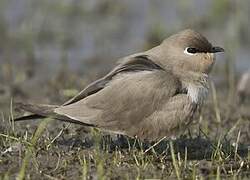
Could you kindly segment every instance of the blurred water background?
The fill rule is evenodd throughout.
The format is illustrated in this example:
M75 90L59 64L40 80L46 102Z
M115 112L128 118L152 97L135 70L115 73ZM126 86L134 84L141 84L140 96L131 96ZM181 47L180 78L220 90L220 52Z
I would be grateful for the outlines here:
M57 82L66 83L62 77L70 75L80 77L91 76L92 80L111 69L117 59L124 56L150 48L158 44L166 37L180 30L187 28L195 29L205 35L213 44L226 48L226 54L219 55L214 72L218 74L214 78L224 74L226 79L232 80L237 74L250 68L250 33L250 4L248 0L237 1L233 0L181 0L177 1L167 0L135 0L56 0L45 0L41 1L33 0L0 0L0 86L5 87L25 86L25 91L31 88L45 88L42 79L53 79ZM70 87L78 85L74 82Z

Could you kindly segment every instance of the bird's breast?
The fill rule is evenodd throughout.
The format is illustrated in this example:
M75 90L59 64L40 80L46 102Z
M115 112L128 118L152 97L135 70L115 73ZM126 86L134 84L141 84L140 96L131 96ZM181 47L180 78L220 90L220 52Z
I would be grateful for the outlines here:
M192 102L197 104L201 104L207 96L208 92L208 88L203 86L193 85L194 84L189 84L187 87L187 95L191 98Z

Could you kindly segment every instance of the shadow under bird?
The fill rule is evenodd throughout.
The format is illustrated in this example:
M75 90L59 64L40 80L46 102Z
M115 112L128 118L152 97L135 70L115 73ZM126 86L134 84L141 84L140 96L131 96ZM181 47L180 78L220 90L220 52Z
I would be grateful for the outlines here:
M123 58L119 61L117 66L105 76L89 85L77 95L62 105L58 106L50 105L40 105L17 103L17 108L25 110L34 114L15 119L15 121L50 117L55 119L99 128L103 130L139 138L143 140L157 140L161 138L174 136L183 131L188 127L193 118L194 113L202 106L203 101L207 94L208 90L208 75L212 68L215 61L215 53L224 51L223 48L212 46L210 42L201 34L193 30L187 29L171 36L163 41L160 45L147 51L131 55Z

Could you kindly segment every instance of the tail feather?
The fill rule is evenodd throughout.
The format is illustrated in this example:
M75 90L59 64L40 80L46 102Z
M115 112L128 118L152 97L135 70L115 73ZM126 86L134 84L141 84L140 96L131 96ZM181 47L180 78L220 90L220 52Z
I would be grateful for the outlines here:
M72 123L79 124L87 126L92 126L94 125L84 123L80 121L73 119L70 118L66 116L55 113L54 110L56 108L60 106L54 105L45 105L27 104L23 103L19 102L20 103L15 103L15 107L18 109L21 109L32 113L31 115L19 117L13 120L16 121L30 120L39 119L43 119L48 117L56 119L62 121L70 122Z
M55 115L54 109L58 107L59 106L53 105L41 105L31 104L27 104L19 102L20 103L16 103L15 105L17 109L21 109L35 114L38 115L44 116L47 117Z

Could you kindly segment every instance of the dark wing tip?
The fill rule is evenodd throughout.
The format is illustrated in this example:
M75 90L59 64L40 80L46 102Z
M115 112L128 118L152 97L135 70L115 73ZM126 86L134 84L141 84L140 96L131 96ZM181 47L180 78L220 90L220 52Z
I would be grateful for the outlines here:
M18 121L30 120L39 119L43 119L47 117L35 114L31 114L31 115L24 116L13 119L15 122Z

